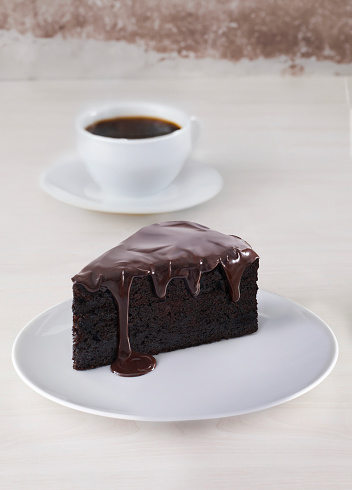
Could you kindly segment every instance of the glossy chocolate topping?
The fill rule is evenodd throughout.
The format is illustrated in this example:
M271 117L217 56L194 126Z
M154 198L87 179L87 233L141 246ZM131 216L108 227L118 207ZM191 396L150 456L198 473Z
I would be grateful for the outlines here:
M240 294L239 290L240 282L244 269L259 257L247 243L238 237L223 234L196 223L181 221L170 221L144 227L118 245L84 267L81 272L73 277L72 281L83 285L88 290L93 292L106 287L112 294L118 306L119 314L119 328L117 356L111 367L113 372L122 376L138 376L153 370L156 364L153 356L135 353L131 350L128 332L128 313L130 288L133 278L150 275L153 281L156 295L160 298L165 297L168 284L172 278L184 278L192 295L199 294L201 273L213 270L220 263L224 270L230 287L232 301L238 301Z

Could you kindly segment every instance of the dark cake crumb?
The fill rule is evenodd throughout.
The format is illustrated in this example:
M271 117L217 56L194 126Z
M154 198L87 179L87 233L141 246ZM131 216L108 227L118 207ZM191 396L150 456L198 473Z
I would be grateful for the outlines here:
M132 350L147 354L156 354L236 337L256 332L258 328L257 313L257 272L260 261L257 260L244 271L241 281L241 294L238 302L232 302L227 280L221 266L201 276L200 294L194 298L190 293L184 280L176 278L169 283L166 298L161 300L155 295L153 283L150 276L134 279L131 287L129 317L129 335ZM73 289L74 294L73 307L73 351L74 369L83 370L111 364L115 360L118 340L118 308L109 290L90 292L81 284L74 284Z

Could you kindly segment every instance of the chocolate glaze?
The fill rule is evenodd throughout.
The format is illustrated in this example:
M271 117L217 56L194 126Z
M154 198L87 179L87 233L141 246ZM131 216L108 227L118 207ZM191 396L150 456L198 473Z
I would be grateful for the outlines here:
M129 294L133 278L150 275L153 281L156 295L161 299L165 297L168 284L172 278L184 278L192 295L197 296L200 290L200 279L202 273L211 271L221 263L230 287L232 301L237 302L240 296L240 282L243 272L248 265L259 258L247 242L236 236L223 234L198 224L184 221L170 221L144 227L115 247L102 255L83 268L81 272L72 278L73 282L81 284L92 293L104 287L111 292L118 306L119 316L119 328L117 356L110 369L121 376L139 376L154 369L156 362L153 356L132 352L130 345L128 331Z

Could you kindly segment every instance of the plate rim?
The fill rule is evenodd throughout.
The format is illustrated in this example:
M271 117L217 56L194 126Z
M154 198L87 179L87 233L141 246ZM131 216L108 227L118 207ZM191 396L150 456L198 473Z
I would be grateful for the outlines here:
M262 405L258 408L224 412L216 414L203 415L190 417L186 416L170 417L166 416L161 419L160 416L147 416L131 414L118 413L115 411L101 410L88 407L61 399L40 388L27 377L22 371L17 361L16 354L16 348L21 338L30 327L50 311L60 307L65 307L72 302L72 298L59 302L41 312L30 320L20 331L17 335L12 345L11 358L15 371L22 381L34 391L44 397L54 402L66 407L83 412L104 417L138 421L153 422L174 422L217 419L226 417L243 415L260 411L280 405L299 397L313 389L328 377L334 368L337 362L339 354L339 346L337 338L334 332L326 322L316 314L309 309L290 299L275 293L262 289L258 289L258 293L266 295L273 296L291 303L294 307L298 307L313 316L325 329L329 333L332 343L332 358L328 366L322 374L316 379L300 390L274 401ZM258 316L260 312L258 308Z

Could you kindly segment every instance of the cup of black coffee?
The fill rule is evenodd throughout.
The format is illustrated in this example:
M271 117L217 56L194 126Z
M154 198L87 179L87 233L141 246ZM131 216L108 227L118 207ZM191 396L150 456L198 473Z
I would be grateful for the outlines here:
M183 111L177 108L155 103L118 102L87 111L77 117L76 123L77 143L78 152L91 176L105 194L111 196L141 197L155 194L165 188L176 178L190 154L195 136L199 131L199 124L197 119L188 115Z

